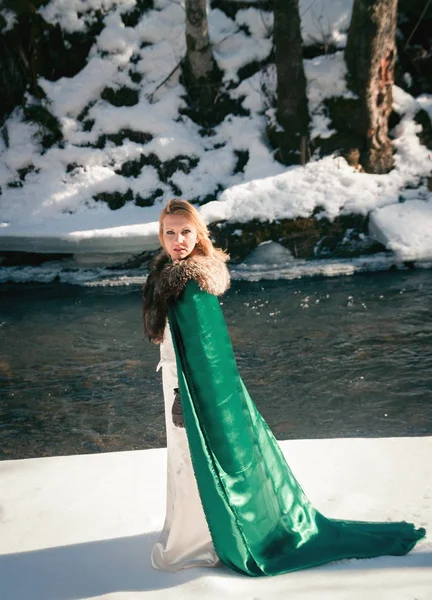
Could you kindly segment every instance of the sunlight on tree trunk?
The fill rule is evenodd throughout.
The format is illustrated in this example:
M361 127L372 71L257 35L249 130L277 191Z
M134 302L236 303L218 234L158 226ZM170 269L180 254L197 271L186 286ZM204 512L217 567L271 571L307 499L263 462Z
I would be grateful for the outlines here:
M372 173L388 173L393 166L392 147L388 135L388 119L392 109L392 87L394 80L394 68L396 56L396 45L395 40L396 28L397 0L354 0L353 10L345 53L345 58L348 69L348 76L347 80L349 89L357 95L359 99L356 105L358 113L353 122L364 147L360 149L360 162L366 171Z

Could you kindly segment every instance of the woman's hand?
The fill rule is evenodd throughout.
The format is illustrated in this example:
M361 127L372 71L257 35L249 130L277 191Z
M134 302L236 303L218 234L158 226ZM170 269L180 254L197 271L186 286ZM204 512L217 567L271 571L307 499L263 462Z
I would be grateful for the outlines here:
M181 399L178 388L174 388L174 401L172 407L172 419L175 426L183 428L184 427L183 412L182 413Z

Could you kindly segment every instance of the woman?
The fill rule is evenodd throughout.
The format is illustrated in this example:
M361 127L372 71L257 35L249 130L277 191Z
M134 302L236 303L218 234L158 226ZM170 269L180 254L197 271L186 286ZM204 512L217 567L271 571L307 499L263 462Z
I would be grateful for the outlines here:
M209 292L222 294L229 287L229 274L225 265L228 255L213 248L207 229L197 211L190 204L180 200L171 200L161 214L159 236L163 250L155 259L144 289L144 325L148 337L160 345L161 359L156 370L162 367L167 443L167 495L165 524L159 539L153 549L151 558L154 568L172 571L195 566L218 566L220 562L214 549L201 503L191 462L189 447L183 421L178 386L176 359L169 326L167 322L167 301L170 294L165 279L171 275L170 285L179 289L187 279L174 281L177 271L184 267L197 275L203 258L210 268L207 274Z
M160 345L167 429L168 463L167 514L163 531L151 554L154 568L173 570L200 565L215 566L222 563L239 572L254 576L279 574L346 558L368 558L386 554L401 555L407 553L426 532L407 523L370 523L327 519L311 505L287 464L277 442L250 397L239 375L230 340L217 297L229 287L226 253L213 247L206 227L195 207L182 200L171 200L160 214L160 239L163 249L154 262L144 289L144 327L149 338Z

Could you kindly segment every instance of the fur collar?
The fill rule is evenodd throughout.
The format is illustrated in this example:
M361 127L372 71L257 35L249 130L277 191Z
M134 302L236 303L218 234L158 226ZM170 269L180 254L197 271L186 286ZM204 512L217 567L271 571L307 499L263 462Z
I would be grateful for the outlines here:
M194 279L198 284L200 289L213 295L220 296L229 288L230 282L229 272L223 259L216 256L209 256L201 254L196 254L176 263L172 263L167 253L163 250L156 255L151 264L151 271L144 286L144 298L143 307L144 329L147 336L153 341L159 344L162 340L165 327L169 301L176 300L180 296L189 280Z

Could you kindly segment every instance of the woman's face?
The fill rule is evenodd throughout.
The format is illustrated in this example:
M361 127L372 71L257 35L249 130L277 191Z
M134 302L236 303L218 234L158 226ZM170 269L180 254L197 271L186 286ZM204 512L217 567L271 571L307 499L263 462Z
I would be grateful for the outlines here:
M165 249L171 257L173 261L184 259L193 251L198 240L197 230L191 222L184 216L177 214L173 214L164 216L163 225L163 244Z

